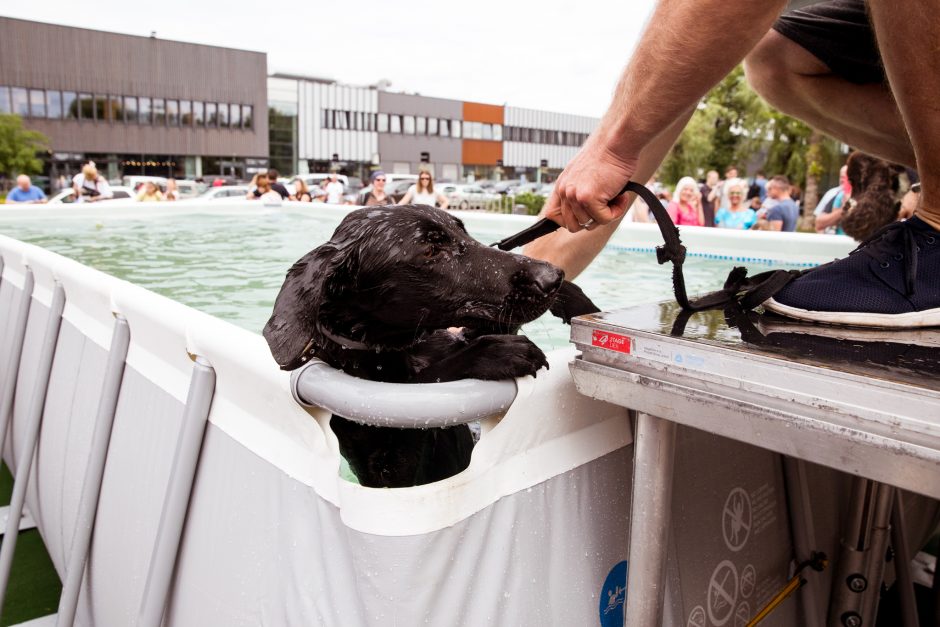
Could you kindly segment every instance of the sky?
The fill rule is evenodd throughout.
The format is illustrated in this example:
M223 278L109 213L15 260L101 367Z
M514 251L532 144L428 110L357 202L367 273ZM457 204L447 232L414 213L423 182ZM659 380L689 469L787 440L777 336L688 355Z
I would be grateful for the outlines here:
M354 85L369 85L383 79L391 81L390 91L598 117L605 112L620 74L654 5L654 0L580 2L553 0L538 2L500 2L493 0L470 0L462 3L417 1L402 3L362 0L329 3L288 1L269 3L234 0L225 3L169 0L153 5L111 0L99 0L85 9L71 0L44 0L40 2L7 3L1 12L4 16L142 36L155 32L158 38L267 52L268 73L280 72L327 78Z

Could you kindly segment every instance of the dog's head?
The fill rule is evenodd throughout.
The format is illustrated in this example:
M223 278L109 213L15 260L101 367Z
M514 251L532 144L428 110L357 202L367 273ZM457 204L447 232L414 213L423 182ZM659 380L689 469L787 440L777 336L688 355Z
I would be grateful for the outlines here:
M852 186L852 198L841 220L841 225L846 234L860 241L865 240L881 227L897 220L900 208L897 196L899 188L899 176L903 168L873 156L855 150L847 160L847 176Z
M301 366L305 356L340 336L374 348L403 348L415 342L423 333L447 327L463 327L477 333L513 333L522 324L535 319L549 308L563 280L562 271L547 263L485 246L470 237L461 221L445 211L426 206L408 205L357 209L346 216L329 241L302 257L289 271L263 333L279 366L287 371Z

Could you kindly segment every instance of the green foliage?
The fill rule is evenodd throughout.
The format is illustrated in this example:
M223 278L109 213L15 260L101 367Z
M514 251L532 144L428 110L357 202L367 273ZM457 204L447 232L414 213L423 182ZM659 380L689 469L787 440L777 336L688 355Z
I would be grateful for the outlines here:
M37 154L48 150L49 140L45 135L39 132L24 129L20 115L0 114L0 174L11 178L21 174L39 174L42 170L42 161Z
M660 179L666 184L673 184L684 175L702 178L707 170L714 169L722 173L728 165L737 164L743 176L748 165L762 169L770 176L783 173L795 184L804 186L807 174L818 177L838 170L841 159L838 142L824 137L810 157L812 129L802 122L772 109L747 85L742 66L739 65L706 95L659 170Z
M529 192L525 192L510 198L511 204L514 205L521 204L526 206L528 216L529 215L538 215L545 203L547 199L543 196Z

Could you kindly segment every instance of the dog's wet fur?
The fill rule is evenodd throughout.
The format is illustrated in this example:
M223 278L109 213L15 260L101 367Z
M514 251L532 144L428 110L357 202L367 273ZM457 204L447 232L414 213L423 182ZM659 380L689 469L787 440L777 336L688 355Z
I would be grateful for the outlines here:
M847 176L852 186L852 198L841 220L841 225L844 232L858 241L864 241L881 228L897 220L900 208L898 197L900 174L904 172L904 168L873 156L855 150L847 160Z
M563 272L551 264L485 246L469 236L462 222L446 211L421 205L367 207L348 213L328 242L309 252L290 268L263 334L276 361L284 370L294 370L314 357L355 376L371 380L398 383L428 383L470 378L494 380L533 375L547 364L543 351L516 330L550 308L561 318L598 311L576 286L564 281ZM468 467L473 441L467 425L443 429L412 430L367 426L333 415L330 424L339 441L341 451L362 485L373 487L400 487L424 484L451 476Z

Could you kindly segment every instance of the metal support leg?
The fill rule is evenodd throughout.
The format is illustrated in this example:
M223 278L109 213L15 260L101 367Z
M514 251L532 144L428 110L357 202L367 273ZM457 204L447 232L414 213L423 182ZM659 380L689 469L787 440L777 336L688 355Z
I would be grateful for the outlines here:
M901 611L901 627L918 627L919 623L913 581L911 573L911 553L907 542L906 533L905 517L903 507L903 498L900 490L895 489L894 494L894 500L891 515L891 543L894 550L894 560Z
M649 627L662 625L668 539L670 530L673 475L677 424L642 413L637 413L634 449L634 467L629 544L630 575L628 579L624 623L625 627Z
M806 465L804 461L787 456L781 456L783 461L788 505L796 561L801 562L810 559L812 553L819 548L815 532L812 504L808 491L808 481L806 475ZM809 583L808 589L804 590L800 596L803 625L807 627L824 627L824 611L820 606L817 593L821 574L807 568L802 572Z
M7 529L0 546L0 615L2 610L9 579L30 472L40 431L45 402L61 323L61 318L65 303L65 294L61 285L56 282L49 312L36 373L36 377L28 411L24 446L15 476Z
M25 273L22 291L17 310L13 332L10 345L6 371L4 377L2 395L0 399L0 454L1 454L11 416L23 346L32 298L34 283L34 277L32 272L28 267Z
M124 317L118 316L115 322L95 423L90 453L86 467L75 531L58 609L56 625L60 627L69 627L73 625L98 505L105 464L124 371L130 336L128 323Z
M137 627L159 627L162 622L171 584L205 430L215 386L215 372L205 359L197 357L193 372L162 513L137 622Z
M853 482L851 505L834 580L834 587L829 616L829 627L874 627L883 578L886 553L895 488L866 479L856 478Z

